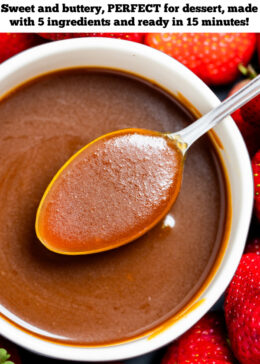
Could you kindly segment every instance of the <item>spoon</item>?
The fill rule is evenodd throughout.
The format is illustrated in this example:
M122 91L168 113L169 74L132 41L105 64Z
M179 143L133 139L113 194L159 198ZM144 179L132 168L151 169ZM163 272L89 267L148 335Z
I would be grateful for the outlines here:
M164 133L141 129L126 129L113 132L100 137L85 146L67 161L54 177L45 191L37 211L35 227L38 238L49 250L62 254L77 255L94 253L109 250L128 243L138 238L157 224L167 213L177 198L181 186L183 167L186 153L192 143L237 109L260 93L260 75L244 87L195 122L177 133Z

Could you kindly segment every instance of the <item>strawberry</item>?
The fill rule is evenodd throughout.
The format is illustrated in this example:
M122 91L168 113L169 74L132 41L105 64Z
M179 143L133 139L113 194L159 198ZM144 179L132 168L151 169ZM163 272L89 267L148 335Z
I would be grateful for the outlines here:
M18 351L15 345L5 339L1 337L0 338L0 364L21 364L21 362Z
M40 33L38 34L44 38L51 40L58 40L74 38L83 37L102 37L115 38L127 40L136 42L141 43L143 43L144 34L142 33Z
M0 62L2 62L16 54L22 51L39 44L43 43L43 40L41 38L34 34L24 33L0 33Z
M241 364L260 364L260 256L253 253L243 255L238 268L227 290L224 306L225 311L225 315L231 346L235 355Z
M255 238L251 240L250 240L246 246L245 251L245 253L254 253L260 256L260 238Z
M183 364L188 363L193 364L197 363L202 364L202 363L213 364L229 364L233 363L233 356L227 344L224 321L224 317L218 312L211 312L207 314L189 330L171 345L163 358L161 364Z
M252 160L252 165L254 181L254 187L255 191L254 200L254 204L255 214L259 221L260 223L260 150L258 150L258 151L255 155Z
M258 57L258 61L260 67L260 33L258 33L257 36L257 43Z
M260 130L260 126L255 126L246 122L242 117L242 115L240 118L239 111L238 113L232 114L232 116L236 122L237 125L243 137L250 155L252 157L259 147Z
M260 126L260 95L257 96L242 107L240 112L242 117L246 122L256 126ZM240 84L245 84L249 82L249 80L254 78L258 75L257 74L252 66L250 64L248 67L244 67L244 66L240 64L239 69L243 75L247 76L250 79L242 81L241 82Z
M245 114L245 119L242 115L242 110L244 109L245 105L243 107L237 110L231 115L234 120L236 123L244 139L248 149L249 153L251 156L255 154L259 147L260 131L260 125L256 124L253 124L247 121L246 115ZM249 79L245 79L245 80L238 82L231 90L229 94L229 96L231 95L247 84L247 83L251 81Z
M198 76L206 83L210 85L216 85L225 84L234 81L239 74L238 65L242 63L247 66L254 52L256 44L256 35L253 33L148 33L145 37L145 43L150 46L162 51L181 62Z
M260 126L260 94L253 99L251 100L241 108L241 116L249 123Z

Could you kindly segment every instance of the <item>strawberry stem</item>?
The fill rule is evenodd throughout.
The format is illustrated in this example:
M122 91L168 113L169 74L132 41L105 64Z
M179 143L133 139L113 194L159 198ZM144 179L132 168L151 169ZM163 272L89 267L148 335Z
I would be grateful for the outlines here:
M249 78L252 79L256 77L257 75L257 74L252 65L249 64L248 66Z
M246 68L243 64L240 63L238 66L239 71L245 76L247 76L248 72L247 66Z
M7 354L9 353L5 350L6 349L0 348L0 364L14 364L13 362L8 360L10 358L10 354Z
M245 76L249 79L252 79L256 77L257 75L257 74L253 67L249 64L247 67L242 64L239 64L238 67L239 71Z

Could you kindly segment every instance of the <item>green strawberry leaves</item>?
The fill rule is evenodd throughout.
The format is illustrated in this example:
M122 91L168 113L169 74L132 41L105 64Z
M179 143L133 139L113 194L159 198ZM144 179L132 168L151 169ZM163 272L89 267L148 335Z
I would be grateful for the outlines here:
M0 364L14 364L14 362L7 360L10 358L10 354L8 354L6 350L2 348L0 348Z

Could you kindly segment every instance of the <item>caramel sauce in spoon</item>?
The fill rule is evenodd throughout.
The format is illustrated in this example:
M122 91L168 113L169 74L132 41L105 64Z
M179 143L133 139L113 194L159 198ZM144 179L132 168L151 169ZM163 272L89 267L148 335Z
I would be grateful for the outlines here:
M117 247L135 239L142 235L160 221L174 203L180 188L182 175L183 155L173 140L159 133L141 129L127 129L111 133L101 137L88 144L69 160L56 175L47 189L38 209L36 224L37 235L45 246L51 250L65 254L84 254L102 251Z

